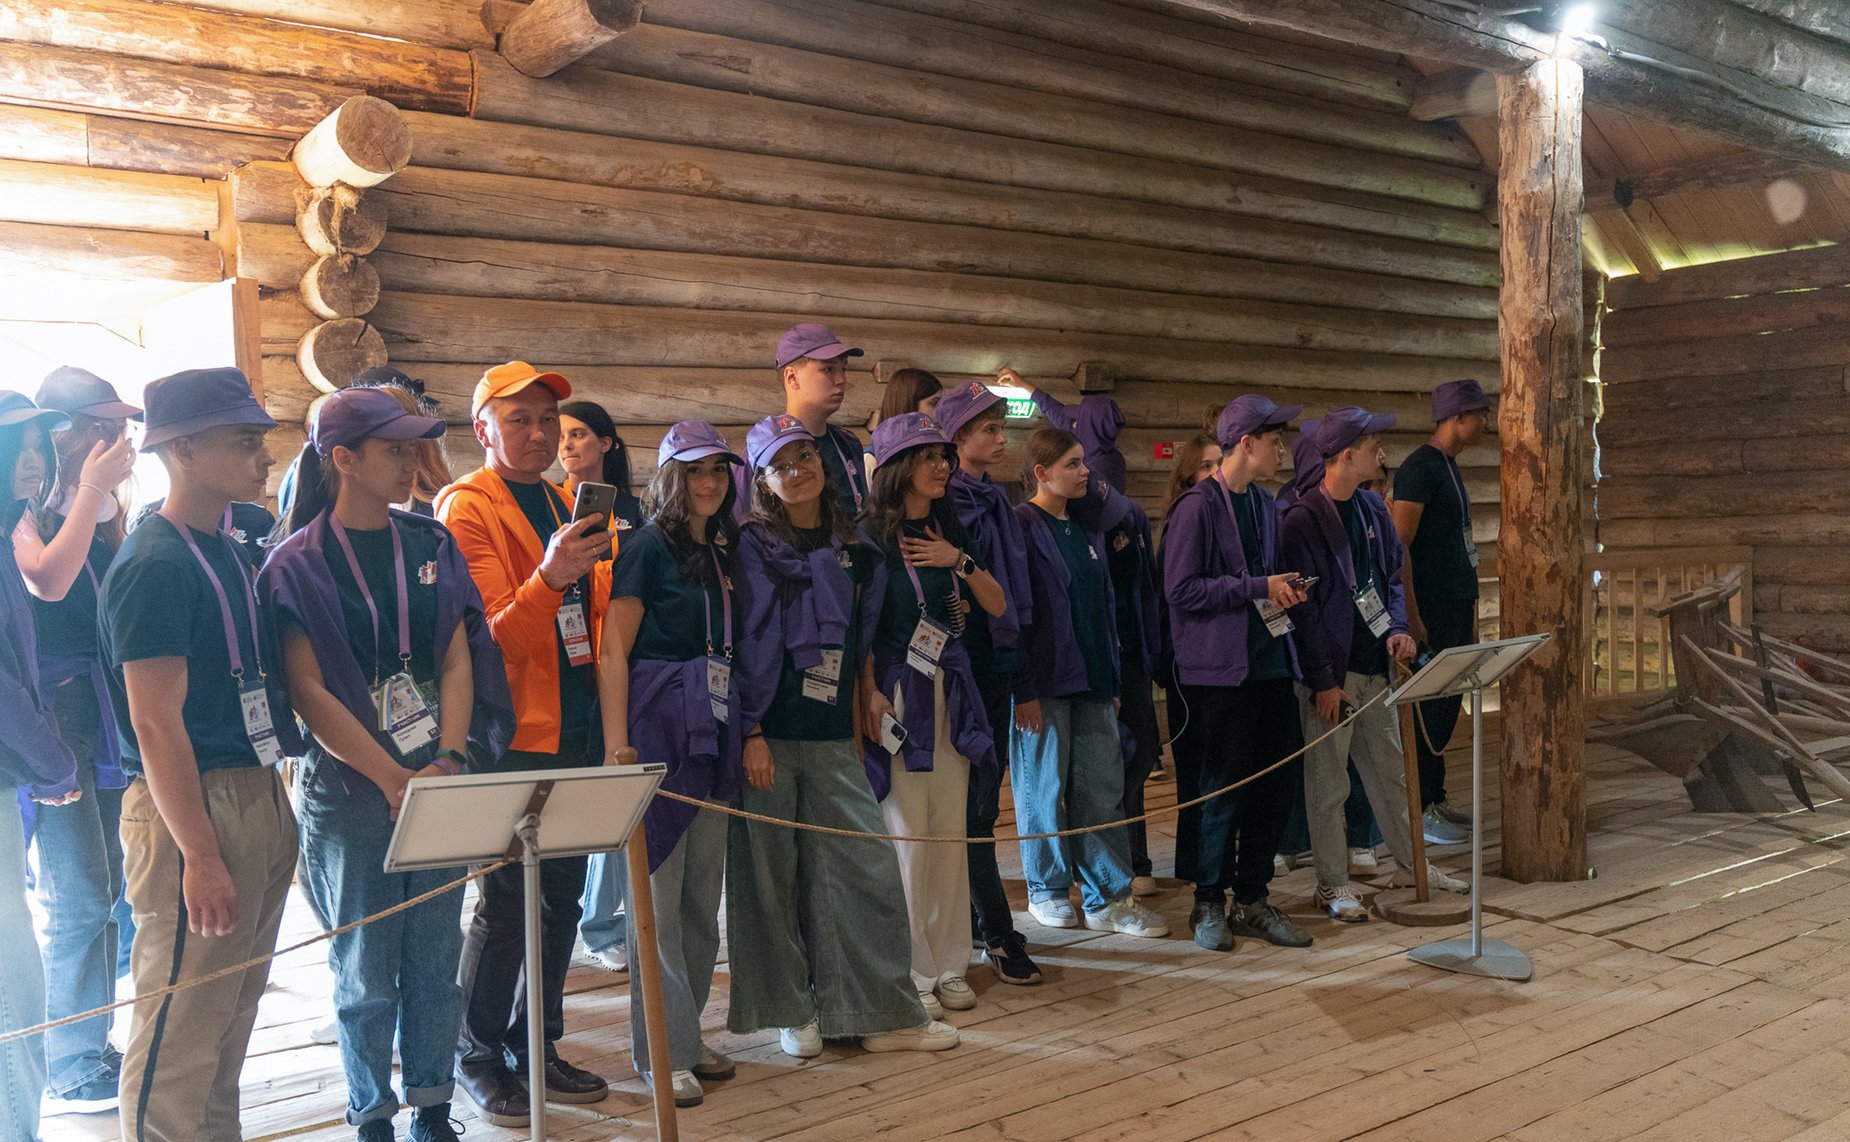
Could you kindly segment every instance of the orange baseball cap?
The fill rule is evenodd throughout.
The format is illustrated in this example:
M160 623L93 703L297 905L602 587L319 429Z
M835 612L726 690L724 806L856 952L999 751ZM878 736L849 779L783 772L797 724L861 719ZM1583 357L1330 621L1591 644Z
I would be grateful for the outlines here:
M471 401L471 415L473 420L490 400L512 395L536 383L544 384L558 399L563 400L571 395L572 389L566 378L559 373L539 370L525 361L512 361L488 369L474 389Z

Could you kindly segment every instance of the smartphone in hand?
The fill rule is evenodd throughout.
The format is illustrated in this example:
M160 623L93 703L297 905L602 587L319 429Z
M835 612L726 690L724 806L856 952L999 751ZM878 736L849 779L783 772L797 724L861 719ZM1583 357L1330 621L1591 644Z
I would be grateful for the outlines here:
M905 728L891 713L882 713L880 729L882 745L890 754L898 755L907 737Z
M596 525L585 530L584 534L592 536L609 530L616 500L617 487L610 484L587 482L578 484L572 518L573 523L590 515L602 515L602 520Z

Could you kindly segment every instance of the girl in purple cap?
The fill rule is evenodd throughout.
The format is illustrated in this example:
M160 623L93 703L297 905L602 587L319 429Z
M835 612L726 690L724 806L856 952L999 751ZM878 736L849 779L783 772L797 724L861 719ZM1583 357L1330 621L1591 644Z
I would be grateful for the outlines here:
M734 591L738 531L732 466L743 462L711 423L690 419L673 425L658 449L659 466L647 493L655 514L647 526L625 537L616 558L599 662L599 683L606 756L668 765L662 789L719 804L737 802L741 785L740 752L743 723L734 662L739 643L741 604ZM726 852L726 818L718 812L656 797L644 814L667 1027L650 1029L636 1004L631 1015L633 1061L648 1082L648 1033L667 1036L676 1105L696 1106L705 1098L701 1081L729 1078L735 1065L701 1040L700 1016L710 992L719 946L719 913Z
M320 914L337 927L391 907L453 880L459 868L387 873L382 867L408 783L413 777L455 775L467 762L470 742L491 755L512 729L502 656L489 634L483 604L463 556L446 528L433 519L392 507L409 500L419 472L418 442L441 435L442 421L409 414L393 397L377 389L348 388L320 405L297 465L297 491L283 522L288 535L271 551L257 585L282 651L282 681L290 704L310 732L302 739L291 716L274 719L287 754L301 757L296 796L306 886ZM385 922L334 936L330 951L342 1065L348 1088L347 1119L363 1142L391 1140L399 1098L392 1085L394 1045L401 1063L404 1101L414 1109L409 1138L418 1142L452 1142L453 1059L464 1007L456 973L462 949L460 890L421 904Z
M856 689L871 689L869 649L877 603L867 592L879 553L857 539L843 499L829 494L816 442L800 421L784 413L761 421L748 436L754 508L740 535L739 578L745 621L737 663L745 739L743 807L769 816L863 833L884 833L882 815L856 749ZM779 1026L782 1050L796 1058L818 1056L825 1038L860 1036L867 1051L946 1049L958 1045L957 1029L926 1017L909 972L911 953L905 896L895 851L889 842L843 838L739 819L730 822L727 930L753 936L734 943L729 1028L738 1033Z
M881 796L888 831L898 835L965 836L970 767L994 767L994 742L963 638L971 597L990 617L1003 613L1006 602L1002 586L967 551L967 540L947 491L953 460L947 440L933 419L915 411L881 422L872 435L874 470L863 516L863 535L883 556L868 590L881 606L874 639L873 684L864 710L865 764L876 793ZM971 1007L975 997L965 978L971 956L971 909L965 846L939 843L900 843L897 848L910 919L913 981L928 1015L937 1020L944 1006ZM894 721L904 735L900 741L886 724Z

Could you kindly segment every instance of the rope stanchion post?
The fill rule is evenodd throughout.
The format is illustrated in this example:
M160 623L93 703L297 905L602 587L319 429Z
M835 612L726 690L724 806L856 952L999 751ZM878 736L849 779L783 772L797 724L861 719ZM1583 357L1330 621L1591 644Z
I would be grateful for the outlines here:
M657 1136L663 1142L677 1142L678 1124L672 1090L672 1068L666 1024L665 1003L654 912L645 822L639 820L626 845L629 892L628 922L635 949L634 976L640 995L643 1016L650 1030L647 1043L653 1107ZM637 764L636 750L627 747L617 753L616 764Z

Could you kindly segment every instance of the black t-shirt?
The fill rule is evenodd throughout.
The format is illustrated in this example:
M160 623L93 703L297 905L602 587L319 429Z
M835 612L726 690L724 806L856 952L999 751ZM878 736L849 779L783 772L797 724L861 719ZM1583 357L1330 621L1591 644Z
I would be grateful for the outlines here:
M629 659L683 662L706 656L707 632L711 630L715 653L722 653L725 642L724 600L717 585L707 586L686 576L659 528L651 525L623 538L614 561L611 598L637 597L645 608ZM742 616L734 614L735 627Z
M846 634L843 664L832 703L804 696L803 673L795 668L788 652L783 655L776 694L760 728L768 737L784 740L837 741L853 737L853 688L856 676L853 649L859 641L858 608L851 612ZM874 553L860 544L848 544L840 554L850 578L857 588L856 597L872 577ZM828 545L830 538L826 528L797 529L803 551Z
M104 581L97 636L117 720L124 767L130 774L142 772L141 754L129 714L122 667L125 662L168 657L185 659L187 690L181 713L200 771L260 765L245 732L238 686L233 678L222 615L212 584L174 527L163 519L149 519L129 535ZM221 535L194 531L192 537L226 592L246 680L257 679L256 649L244 600L253 590L248 569L235 544Z
M1115 697L1115 680L1110 654L1113 628L1098 620L1107 612L1108 569L1098 557L1084 530L1073 519L1058 520L1036 504L1035 508L1051 531L1069 575L1068 591L1072 625L1086 668L1086 691L1056 697L1107 700Z
M30 596L42 654L97 656L97 589L114 559L114 552L101 537L93 536L86 558L86 569L81 569L62 600L49 602ZM51 515L54 532L64 524L65 516Z
M229 525L221 524L228 531L253 574L260 569L267 554L267 544L276 522L276 517L263 505L247 502L233 502L229 509ZM135 530L151 519L164 506L164 499L156 499L143 506L129 522L129 531Z
M915 589L903 558L897 554L886 554L888 572L884 599L875 639L876 648L903 655L910 644L920 617L919 596L922 592L927 615L944 627L957 631L951 612L955 579L951 569L936 567L913 567L919 581L919 593ZM902 534L916 538L927 538L926 520L904 522Z
M1370 539L1367 533L1367 521L1352 496L1349 500L1337 501L1337 507L1349 539L1350 551L1356 574L1356 589L1358 593L1372 586L1384 606L1388 595L1376 567L1373 549L1379 538ZM1361 613L1361 608L1351 601L1352 636L1351 650L1347 667L1350 673L1385 675L1387 671L1385 637L1373 634Z
M572 665L555 623L554 639L557 650L561 691L561 740L576 740L579 732L589 726L596 693L595 664ZM549 543L553 535L570 520L571 508L546 481L529 483L506 481L508 488L544 547ZM562 607L575 601L583 607L587 631L594 638L595 632L590 629L590 578L587 574L565 590Z
M1464 539L1470 525L1469 503L1462 476L1455 461L1429 443L1411 453L1395 475L1393 490L1395 500L1423 505L1420 522L1409 548L1418 599L1475 600L1479 594L1477 569L1471 565Z
M348 635L347 643L371 683L375 684L401 671L397 627L399 585L396 574L390 534L386 529L364 530L345 530L372 596L378 625L375 639L374 620L337 540L325 544L325 558L337 590ZM436 559L440 536L431 528L398 526L403 547L409 601L411 676L420 685L435 681L440 663L434 638L438 599L434 578L428 583L421 582L420 569Z
M1253 605L1248 602L1247 629L1248 681L1278 680L1291 676L1285 642L1272 634ZM1271 574L1263 559L1263 538L1259 523L1259 504L1249 488L1246 492L1227 491L1247 562L1246 572L1249 576L1262 577Z
M850 449L844 445L839 447L829 428L825 426L823 433L815 438L815 446L821 459L826 485L840 497L841 506L852 515L859 511L854 494L855 485L847 468L847 463L860 463L861 452L857 449Z

